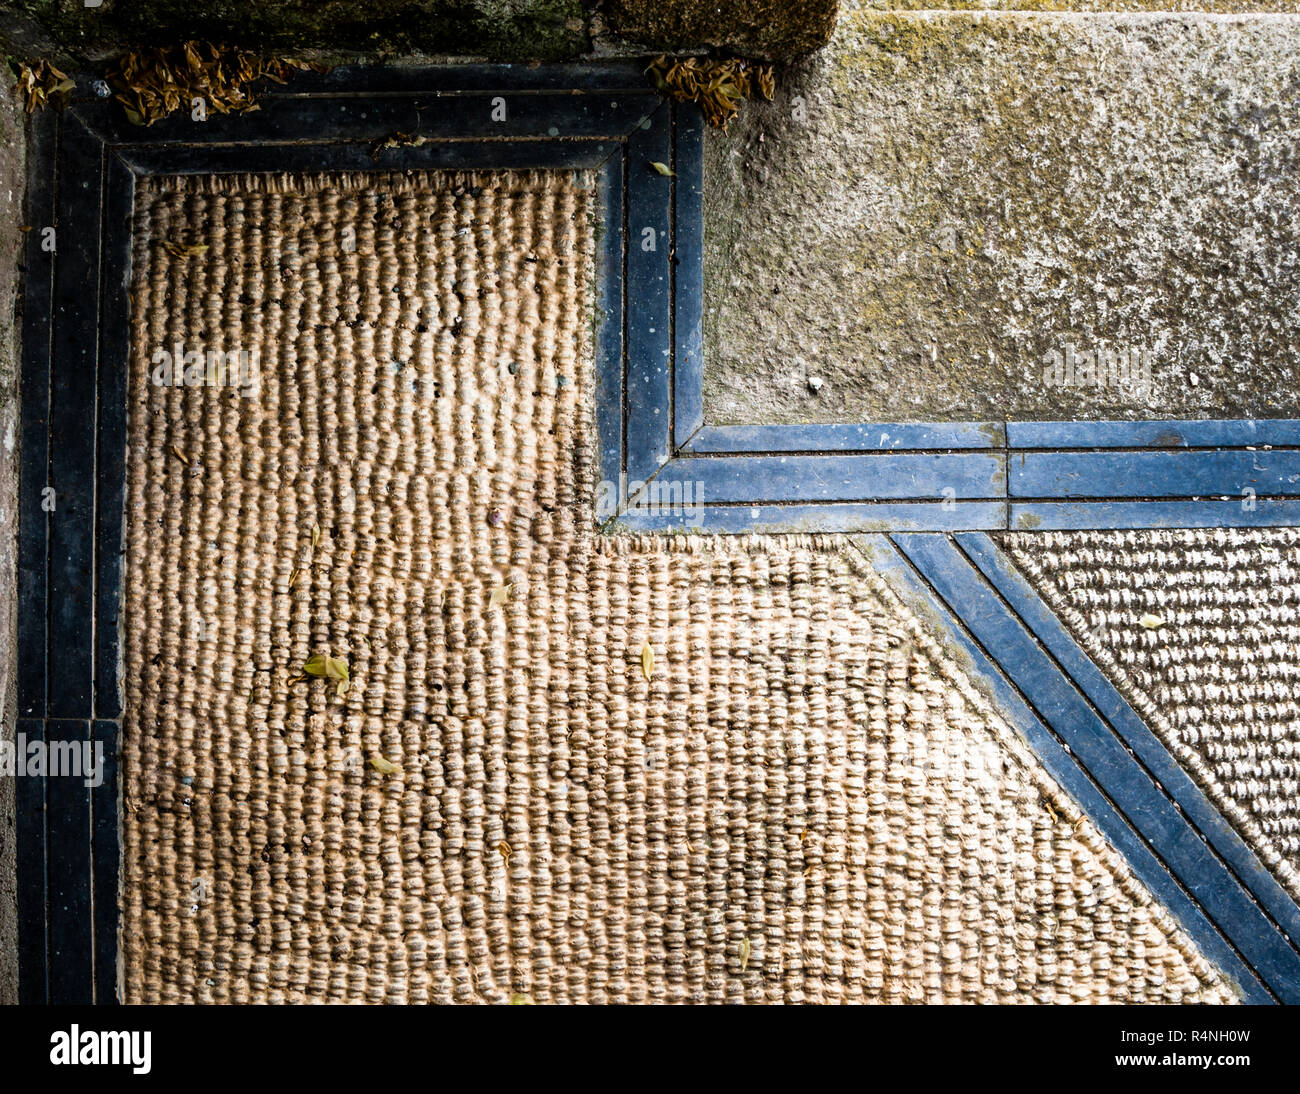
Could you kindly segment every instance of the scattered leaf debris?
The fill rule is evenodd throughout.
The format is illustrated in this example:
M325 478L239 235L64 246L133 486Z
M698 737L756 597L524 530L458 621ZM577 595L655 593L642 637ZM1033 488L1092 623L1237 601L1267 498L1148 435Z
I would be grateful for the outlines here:
M23 98L26 113L30 114L52 103L62 106L75 87L75 81L46 60L40 59L32 66L18 65L16 91Z
M372 158L378 159L384 150L406 147L419 147L430 141L427 136L404 133L400 131L375 143L370 150Z
M737 58L717 59L691 57L678 59L661 55L652 61L647 71L659 92L680 101L697 102L709 124L725 129L739 111L739 103L752 99L756 94L771 102L775 88L773 66Z
M148 125L178 110L190 110L193 98L202 98L206 109L218 114L241 113L258 109L251 85L261 79L283 84L298 70L327 71L327 67L288 58L263 58L251 53L193 40L178 45L127 52L104 74L132 124Z
M398 766L394 764L383 756L379 754L375 754L369 758L369 762L376 771L383 775L390 775L395 773L399 770Z
M651 681L655 663L655 657L653 648L648 638L644 640L640 652L640 659L642 670L646 680Z

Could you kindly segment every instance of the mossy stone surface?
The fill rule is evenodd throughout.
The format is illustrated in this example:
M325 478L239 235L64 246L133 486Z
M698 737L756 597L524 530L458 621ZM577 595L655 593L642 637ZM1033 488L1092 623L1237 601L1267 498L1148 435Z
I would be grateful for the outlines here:
M7 24L14 12L26 28L39 27L59 54L82 60L102 57L128 47L156 45L194 38L253 49L286 53L309 50L348 56L429 55L475 56L498 60L562 60L580 56L590 49L587 19L593 0L265 0L251 5L243 0L106 0L97 8L86 8L83 0L0 0L0 21Z
M754 422L1300 416L1300 225L1294 212L1300 205L1300 22L1287 17L882 13L860 10L845 14L828 49L785 77L774 104L752 103L726 134L710 133L707 149L705 415L711 422ZM1151 384L1062 383L1048 365L1067 355L1147 355Z
M605 5L611 28L618 34L656 48L669 49L695 45L712 47L749 57L784 60L807 54L827 44L834 27L839 0L715 0L706 4L696 0L611 0Z
M25 244L23 185L25 165L22 113L16 96L7 88L0 90L0 732L12 743L15 737L17 708L15 647L17 603L14 593L17 563L19 428L18 381L20 366L18 294L20 290L19 259ZM0 1005L17 1003L17 914L16 909L15 778L0 776Z
M883 11L947 10L952 11L1016 11L1106 13L1147 12L1241 14L1246 13L1287 13L1300 12L1300 0L862 0L860 7Z

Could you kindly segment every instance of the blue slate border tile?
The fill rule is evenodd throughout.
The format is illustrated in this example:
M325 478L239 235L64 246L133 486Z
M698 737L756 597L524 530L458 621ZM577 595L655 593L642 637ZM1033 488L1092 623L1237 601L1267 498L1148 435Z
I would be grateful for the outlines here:
M1005 527L1006 509L1003 502L958 501L954 502L925 502L835 503L823 505L705 505L693 510L681 507L638 507L626 510L613 522L610 530L631 533L665 533L746 534L758 529L768 533L800 533L821 532L829 521L841 532L873 532L897 530L924 532L956 531L977 528L996 531Z
M806 503L848 501L1001 499L1005 494L1005 469L1003 455L980 452L910 453L859 453L834 456L808 455L751 455L720 457L680 456L659 471L649 485L693 484L696 497L708 504L736 504L774 502Z
M1011 530L1122 530L1126 529L1300 526L1300 499L1242 497L1236 500L1061 502L1017 502L1009 506Z
M793 452L817 453L894 452L978 449L1004 449L1005 433L1002 423L911 423L786 425L764 426L704 426L683 449L694 454L731 454Z
M627 216L625 228L626 280L624 401L626 469L630 479L649 479L669 460L672 447L673 410L673 283L671 259L673 247L673 178L659 173L651 164L667 164L673 159L671 109L664 103L645 128L637 127L628 137L624 167L627 197Z
M698 109L673 104L674 223L673 227L672 292L674 351L672 386L674 448L682 448L703 425L703 310L704 288L703 259L703 162L704 120Z
M1008 485L1012 498L1183 498L1215 495L1259 497L1300 496L1300 450L1292 449L1085 452L1015 452L1010 455Z
M1300 419L1238 419L1234 420L1184 420L1085 422L1012 422L1007 425L1008 444L1013 448L1177 448L1200 447L1300 446Z

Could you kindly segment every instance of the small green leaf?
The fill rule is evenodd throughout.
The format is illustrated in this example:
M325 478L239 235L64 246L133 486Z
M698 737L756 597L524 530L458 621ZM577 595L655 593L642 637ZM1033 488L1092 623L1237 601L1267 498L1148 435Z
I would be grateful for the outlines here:
M314 655L303 665L303 671L308 675L320 677L325 676L327 672L327 667L329 659L323 655Z
M386 775L390 775L395 773L399 770L398 766L393 763L381 755L376 754L370 757L369 762L374 769L381 774Z
M659 174L666 177L675 177L675 173L664 163L657 161L651 161L650 166Z
M333 658L326 655L314 655L303 665L303 672L310 676L323 677L337 683L336 694L340 697L346 696L350 688L350 677L347 663L344 659Z

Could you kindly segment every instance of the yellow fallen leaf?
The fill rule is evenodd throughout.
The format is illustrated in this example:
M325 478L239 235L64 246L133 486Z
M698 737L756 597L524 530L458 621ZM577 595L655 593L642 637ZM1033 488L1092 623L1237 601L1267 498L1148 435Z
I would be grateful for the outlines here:
M398 766L394 764L381 755L376 754L370 757L369 761L372 767L381 774L386 775L390 775L395 773L399 770Z
M311 539L311 545L313 550L318 546L320 538L320 531L319 524L314 523L312 528Z
M328 658L323 655L314 655L307 660L303 667L303 671L309 675L320 677L326 675Z
M661 162L656 161L652 161L650 166L659 174L666 177L675 177L675 173L668 166Z
M337 683L336 694L340 697L345 696L350 689L350 679L348 666L346 660L330 657L326 655L314 655L303 665L303 672L308 675L325 678Z
M749 938L742 938L739 949L740 957L740 966L742 974L746 970L751 954L751 944Z
M209 248L209 244L185 244L170 241L162 243L164 248L170 255L177 258L203 255Z
M510 1005L534 1005L532 1000L528 995L520 993L512 994L509 1001Z
M497 843L497 849L502 858L508 863L512 853L512 850L507 842L503 840Z
M185 465L188 466L190 462L189 460L185 455L177 446L173 445L171 448L171 453Z
M511 584L499 584L492 589L489 600L489 607L496 607L504 605L507 602L512 586Z
M1142 615L1139 621L1140 625L1148 629L1154 629L1163 626L1165 622L1162 617L1149 613Z
M644 641L640 651L640 657L642 670L647 681L651 681L655 662L655 658L653 649L648 638Z

